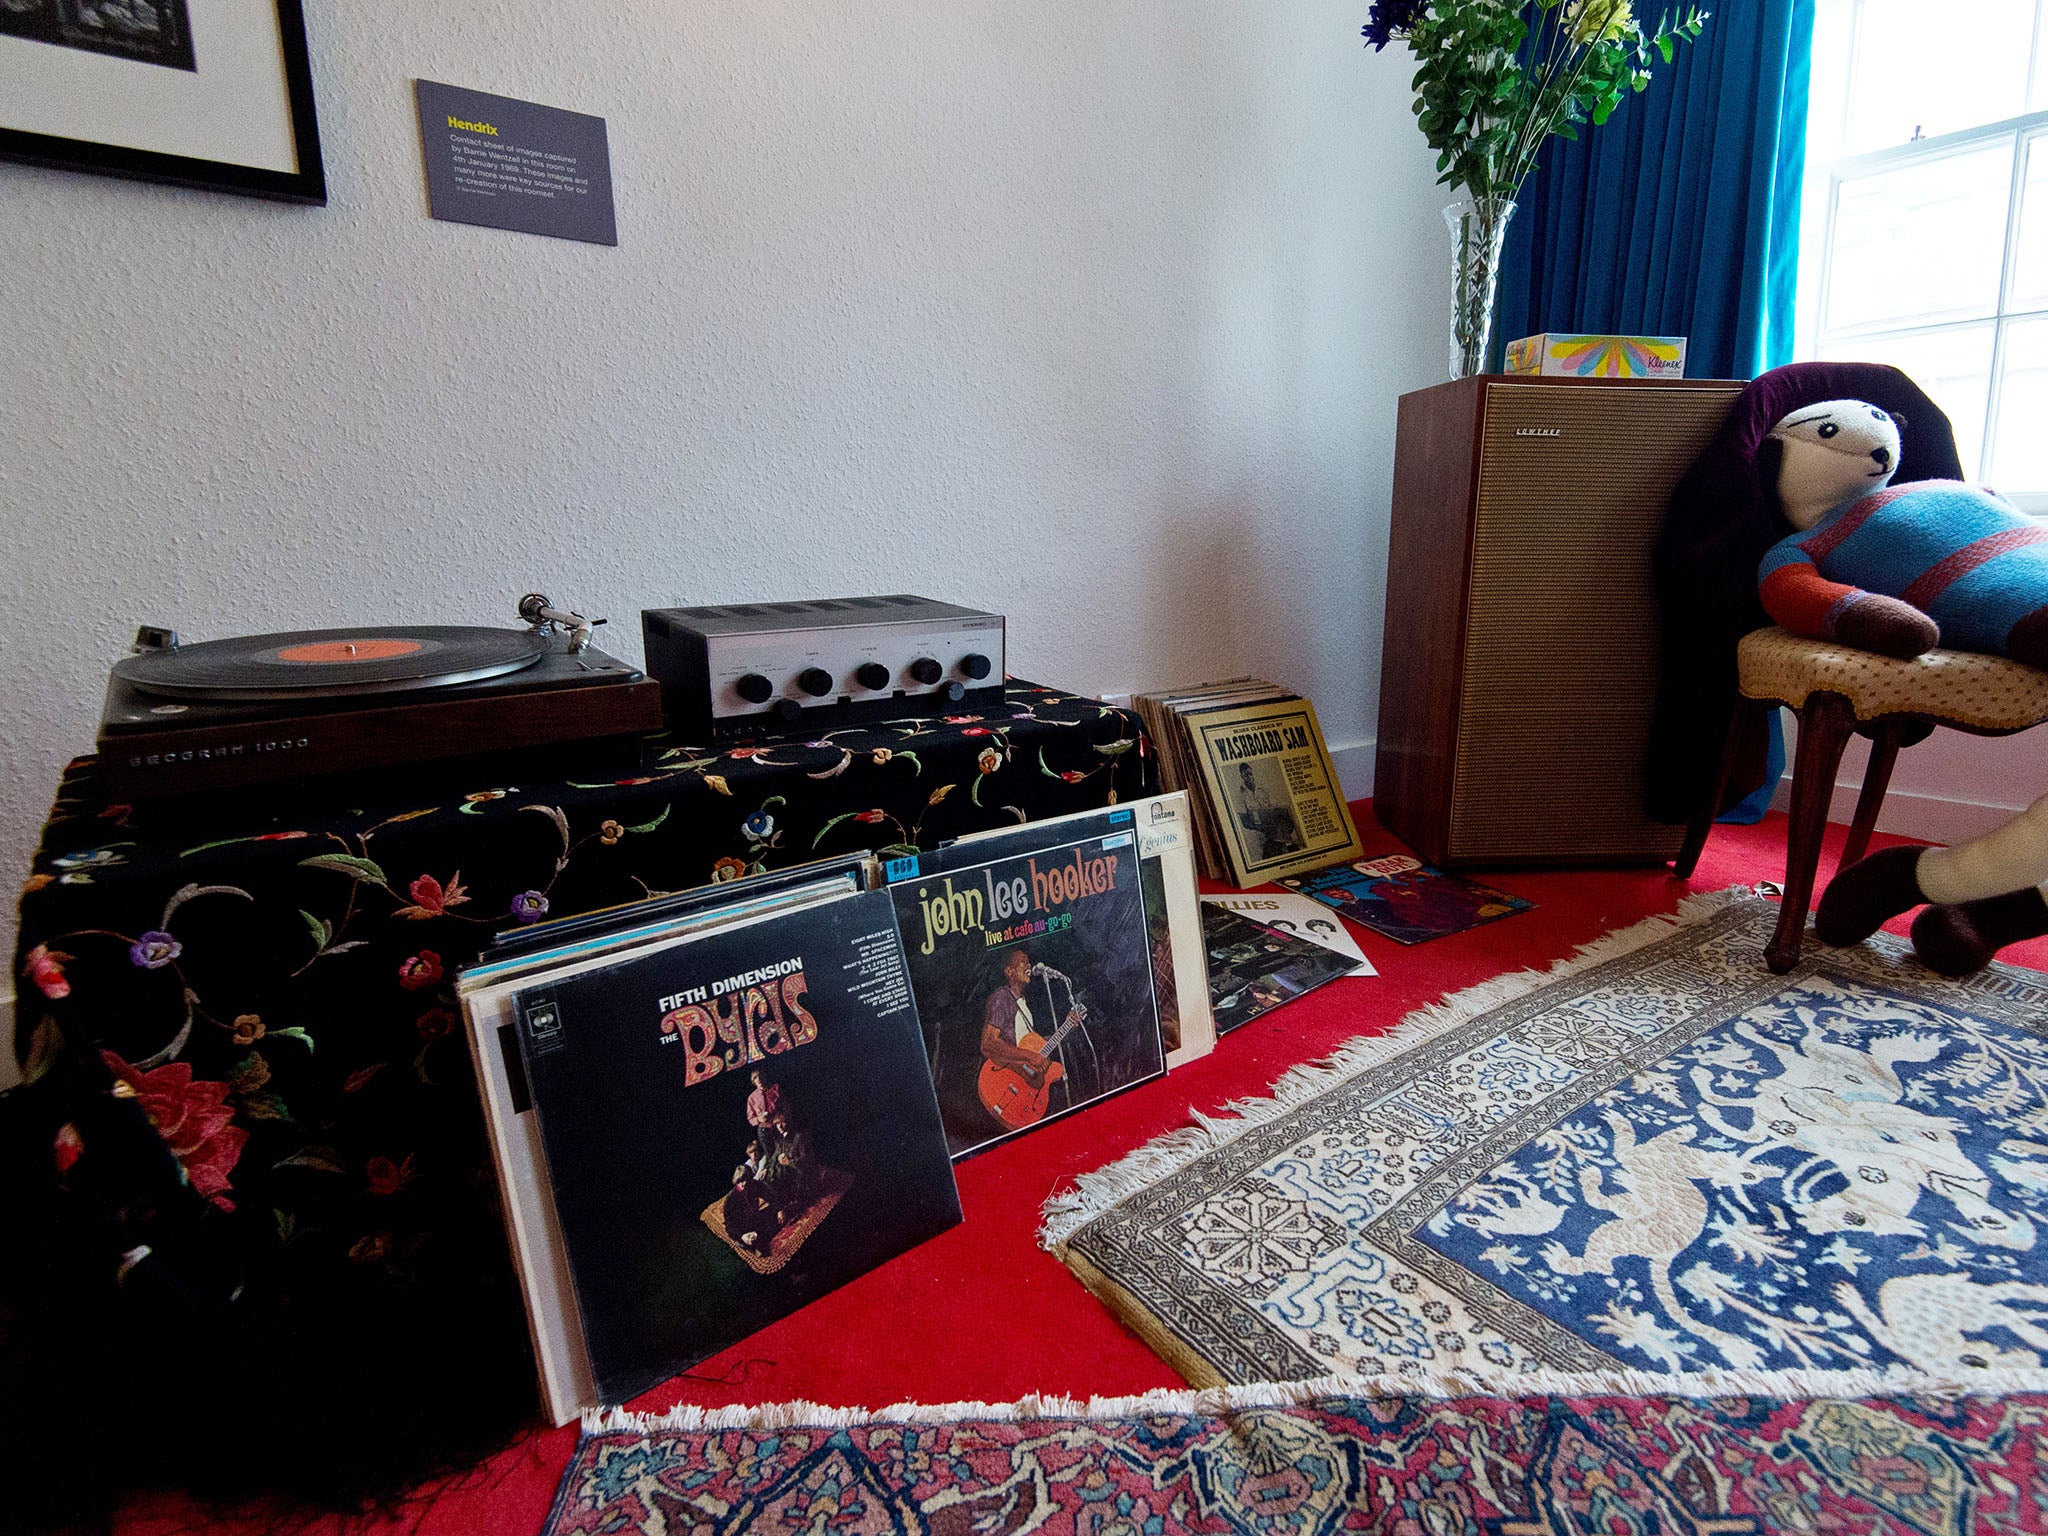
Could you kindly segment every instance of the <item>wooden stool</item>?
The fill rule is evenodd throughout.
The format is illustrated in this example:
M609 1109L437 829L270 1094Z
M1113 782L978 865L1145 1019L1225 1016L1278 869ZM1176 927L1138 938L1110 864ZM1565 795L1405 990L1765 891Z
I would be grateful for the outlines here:
M1784 974L1798 962L1837 768L1852 732L1873 740L1869 764L1838 868L1863 857L1900 748L1923 741L1938 724L1982 736L2010 735L2048 720L2048 672L1988 654L1939 649L1910 660L1897 660L1829 642L1808 640L1773 626L1749 634L1738 645L1739 711L1763 712L1782 706L1799 712L1783 902L1766 961L1773 973ZM1740 717L1731 727L1713 803L1691 822L1673 870L1683 879L1695 869L1732 764Z

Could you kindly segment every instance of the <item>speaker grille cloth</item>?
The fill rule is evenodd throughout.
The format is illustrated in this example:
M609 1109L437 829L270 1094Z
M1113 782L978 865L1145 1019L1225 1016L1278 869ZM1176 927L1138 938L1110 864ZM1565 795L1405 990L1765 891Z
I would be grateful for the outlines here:
M1487 390L1449 847L1461 861L1654 861L1675 854L1684 830L1652 822L1643 812L1647 744L1657 682L1659 641L1650 556L1674 484L1719 427L1738 390L1570 388L1501 384ZM1557 431L1557 436L1516 436L1518 430Z

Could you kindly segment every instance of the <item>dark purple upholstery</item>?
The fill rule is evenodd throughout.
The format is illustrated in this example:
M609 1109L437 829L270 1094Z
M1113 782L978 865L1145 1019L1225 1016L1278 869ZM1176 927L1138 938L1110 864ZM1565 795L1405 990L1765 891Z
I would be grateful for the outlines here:
M1776 445L1765 442L1774 423L1804 405L1841 397L1865 400L1902 419L1899 481L1962 478L1951 427L1945 415L1905 374L1887 364L1795 363L1763 374L1747 384L1717 436L1678 482L1653 560L1663 631L1659 696L1649 757L1648 808L1654 818L1669 823L1686 823L1712 796L1737 693L1736 646L1743 635L1772 623L1758 600L1757 570L1764 553L1792 530L1776 506ZM1758 788L1764 777L1764 735L1758 731L1744 746L1715 811L1725 809Z

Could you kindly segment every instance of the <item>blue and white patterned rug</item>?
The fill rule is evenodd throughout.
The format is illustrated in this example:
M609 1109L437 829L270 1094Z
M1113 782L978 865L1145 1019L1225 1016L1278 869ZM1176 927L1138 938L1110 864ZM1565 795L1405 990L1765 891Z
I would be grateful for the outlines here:
M1703 1375L1734 1390L1767 1390L1796 1374L1875 1371L1890 1377L2048 1386L2048 1303L2048 974L2001 966L1960 984L1933 977L1892 937L1844 951L1813 945L1793 974L1772 976L1762 961L1777 907L1745 891L1725 891L1605 940L1549 976L1512 976L1452 999L1277 1084L1274 1098L1243 1103L1086 1178L1048 1206L1044 1242L1192 1382L1209 1385L1362 1373L1440 1384L1588 1374L1616 1382Z

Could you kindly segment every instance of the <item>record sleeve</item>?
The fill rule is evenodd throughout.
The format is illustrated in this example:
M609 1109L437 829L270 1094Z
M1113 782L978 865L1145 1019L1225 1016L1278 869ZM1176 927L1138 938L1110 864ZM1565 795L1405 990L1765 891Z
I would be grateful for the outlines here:
M1218 1034L1227 1033L1329 981L1354 973L1352 960L1311 940L1262 925L1237 912L1205 903L1202 912L1213 1013Z
M592 1374L601 1400L617 1404L960 1221L960 1210L889 896L873 891L803 906L553 979L533 978L515 994L513 1013Z
M976 862L1044 846L1063 837L1074 839L1130 829L1137 833L1141 884L1162 1040L1169 1071L1212 1052L1217 1036L1210 1009L1195 870L1195 841L1191 803L1186 793L1174 792L1016 826L969 833L936 852L917 856L926 871L945 870L963 858Z
M1193 750L1206 785L1233 882L1242 888L1357 857L1362 849L1311 703L1300 697L1200 713L1187 720Z
M886 865L949 1148L958 1159L1164 1073L1165 1065L1135 831L1125 829L1078 839L1055 824L1040 830L1043 844L1020 852L1007 836L994 854L972 841Z
M1279 882L1398 942L1410 945L1467 930L1531 908L1532 902L1427 865L1411 855L1393 854L1336 866L1300 878L1284 878Z
M1304 895L1262 892L1246 893L1205 893L1199 898L1205 906L1218 906L1245 916L1264 927L1309 940L1350 960L1354 975L1376 976L1377 970L1342 923L1326 906Z

